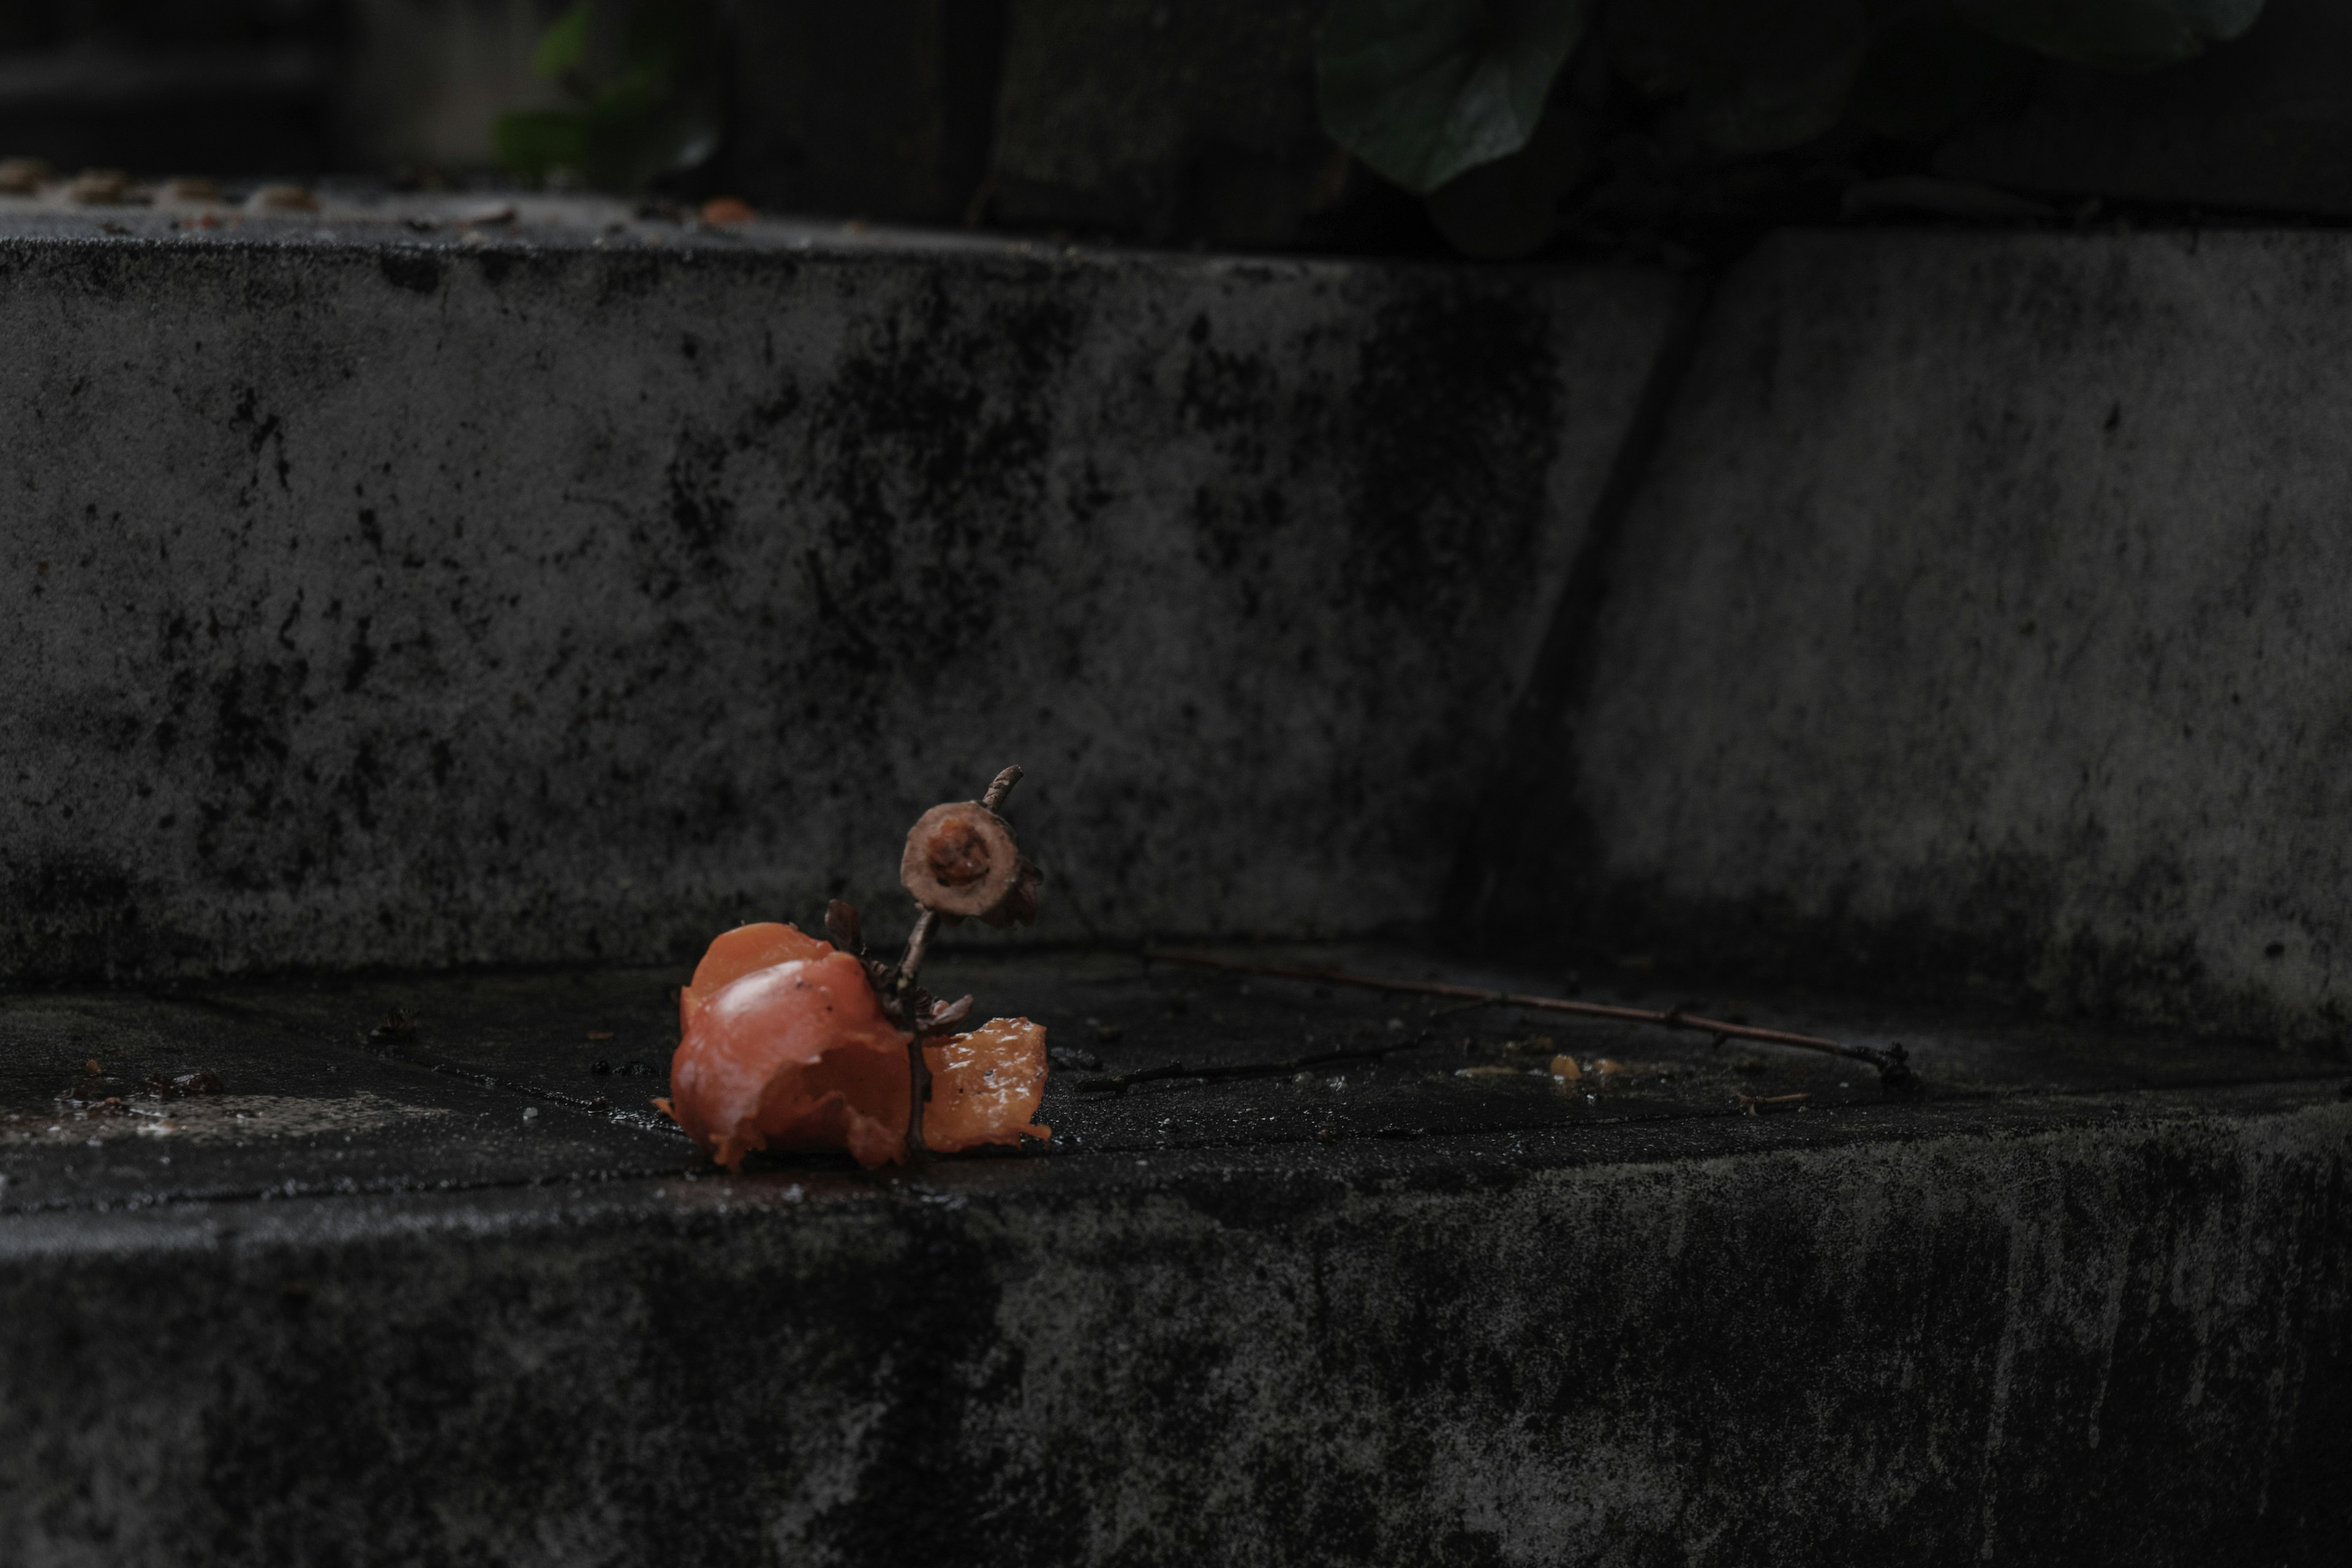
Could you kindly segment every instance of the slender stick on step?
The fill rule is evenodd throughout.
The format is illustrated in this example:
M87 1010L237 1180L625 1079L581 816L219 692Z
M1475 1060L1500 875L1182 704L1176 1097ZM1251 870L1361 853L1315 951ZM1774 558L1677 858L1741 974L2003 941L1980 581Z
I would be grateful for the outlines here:
M1440 996L1706 1034L1717 1037L1811 1050L1868 1063L1880 1073L1884 1086L1901 1094L1915 1091L1917 1082L1900 1043L1882 1049L1790 1032L1697 1016L1679 1010L1663 1011L1617 1006L1434 982L1406 981L1325 968L1266 964L1230 959L1187 950L1146 949L1146 959L1185 965L1380 991Z
M922 1132L923 1110L929 1095L930 1077L924 1053L920 1000L915 982L940 920L937 910L925 907L919 910L897 973L894 988L902 1014L909 1026L910 1100L908 1142L910 1156L919 1161L929 1153ZM986 810L995 812L1024 773L1016 765L1004 768L992 781L981 803Z
M1431 1036L1425 1031L1410 1039L1373 1047L1337 1048L1274 1061L1195 1067L1178 1062L1110 1077L1080 1080L1076 1087L1082 1093L1118 1093L1138 1083L1174 1079L1194 1079L1210 1081L1281 1076L1297 1071L1361 1060L1378 1060L1396 1052L1431 1044Z

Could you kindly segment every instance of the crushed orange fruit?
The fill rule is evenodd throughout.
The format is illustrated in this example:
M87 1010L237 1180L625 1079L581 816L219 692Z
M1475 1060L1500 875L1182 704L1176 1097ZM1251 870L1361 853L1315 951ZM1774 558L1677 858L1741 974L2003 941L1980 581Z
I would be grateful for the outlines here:
M669 1098L655 1102L719 1164L735 1171L753 1151L845 1150L868 1170L907 1158L910 1037L885 1016L861 961L785 923L740 927L715 939L679 998L682 1039L673 1058ZM1046 1076L1045 1030L1026 1019L999 1020L923 1047L933 1082L924 1118L924 1144L939 1152L1051 1136L1049 1129L1031 1125Z
M1017 1145L1024 1136L1050 1141L1051 1127L1031 1123L1041 1100L1048 1068L1045 1027L1024 1019L995 1019L975 1030L925 1044L925 1059L933 1082L924 1116L924 1142L935 1152L955 1152L988 1143Z

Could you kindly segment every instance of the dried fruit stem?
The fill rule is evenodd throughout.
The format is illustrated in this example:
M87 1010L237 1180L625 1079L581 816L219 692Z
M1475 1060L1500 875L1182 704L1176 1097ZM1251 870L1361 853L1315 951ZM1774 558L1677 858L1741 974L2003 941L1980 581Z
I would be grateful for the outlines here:
M907 1139L910 1158L919 1162L929 1154L922 1132L923 1111L929 1096L930 1077L923 1047L922 1006L915 982L940 920L937 912L926 907L919 911L893 983L896 998L909 1032L910 1100ZM990 785L981 804L993 813L1023 776L1023 770L1016 765L1003 768Z
M928 952L929 945L938 922L937 911L924 908L919 914L898 968L898 988L902 994L911 990L914 979Z
M909 993L938 924L938 912L927 908L919 912L908 941L905 954L898 966L898 988L902 996ZM981 803L985 809L994 813L1024 774L1024 770L1015 764L1003 769L991 784Z
M1011 765L1001 771L984 795L981 803L985 809L994 813L1013 788L1024 777L1024 770L1017 765Z

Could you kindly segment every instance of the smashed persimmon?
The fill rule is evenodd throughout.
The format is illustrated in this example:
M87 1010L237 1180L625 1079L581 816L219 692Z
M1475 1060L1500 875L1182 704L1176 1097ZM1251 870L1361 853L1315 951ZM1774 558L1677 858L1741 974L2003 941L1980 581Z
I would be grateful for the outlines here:
M672 1062L670 1097L655 1102L720 1164L736 1171L753 1151L844 1150L869 1169L908 1158L913 1035L897 1025L863 961L788 924L770 922L739 927L715 939L678 998L682 1037ZM1047 1073L1045 1027L1024 1019L997 1019L967 1033L930 1037L922 1047L930 1080L922 1122L922 1147L940 1153L1051 1137L1050 1128L1032 1124Z
M739 1171L745 1156L755 1150L845 1150L868 1169L905 1160L909 1097L908 1035L885 1017L861 963L787 926L743 927L719 938L679 1001L685 1033L672 1061L670 1098L661 1107L721 1165Z

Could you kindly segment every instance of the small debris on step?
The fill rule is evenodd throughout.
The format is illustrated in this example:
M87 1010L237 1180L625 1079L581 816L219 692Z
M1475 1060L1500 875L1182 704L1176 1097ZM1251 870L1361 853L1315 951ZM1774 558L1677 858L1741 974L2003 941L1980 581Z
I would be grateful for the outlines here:
M259 186L249 195L244 205L245 211L251 215L312 213L319 209L315 194L308 187L291 184L270 184Z
M75 205L117 205L124 201L128 191L128 176L121 170L89 170L78 175L65 186L65 198Z
M31 195L37 193L41 185L55 177L51 164L41 159L26 157L0 158L0 195Z
M370 1029L356 1035L357 1043L366 1048L379 1048L392 1042L407 1039L415 1036L417 1026L416 1020L404 1009L396 1007L388 1012L383 1020Z
M1101 1060L1092 1053L1079 1048L1063 1046L1052 1046L1047 1052L1052 1066L1073 1070L1100 1070Z
M173 1077L159 1073L152 1074L140 1085L143 1090L156 1099L165 1100L194 1096L221 1094L224 1090L220 1079L209 1069L200 1069Z

